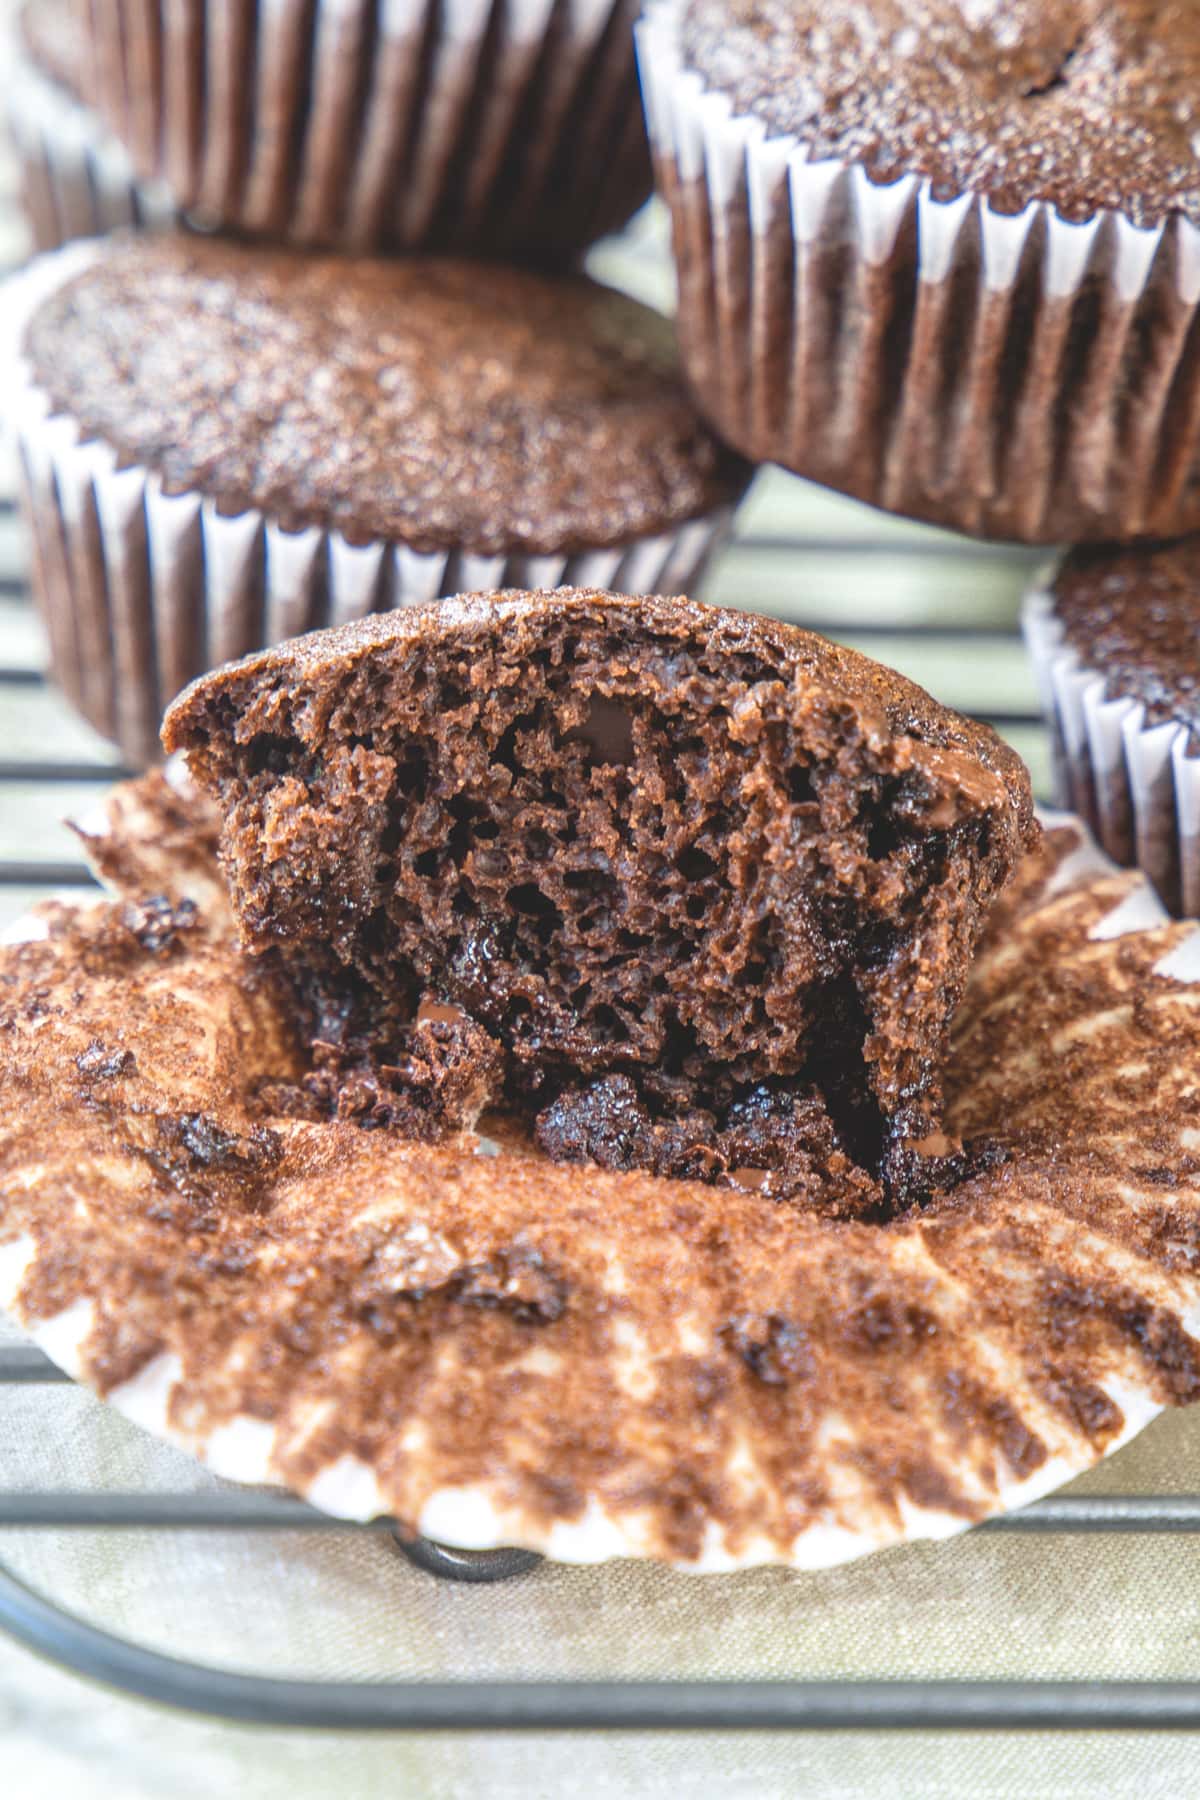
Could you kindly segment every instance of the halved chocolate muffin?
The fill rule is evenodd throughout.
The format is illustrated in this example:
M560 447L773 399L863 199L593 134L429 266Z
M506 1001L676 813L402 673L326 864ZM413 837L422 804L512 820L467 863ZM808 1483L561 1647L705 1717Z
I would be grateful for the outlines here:
M750 468L709 433L682 385L671 323L625 296L586 279L446 259L348 260L170 233L74 247L23 272L11 309L26 315L12 397L34 545L33 586L50 631L52 670L85 716L138 763L154 755L164 705L203 670L305 630L475 587L607 584L638 592L694 582L749 480Z
M1164 922L1138 874L1115 871L1074 827L1050 831L994 908L955 1023L946 1075L948 1128L995 1151L931 1204L876 1223L821 1216L821 1194L784 1206L759 1191L560 1164L492 1126L431 1146L341 1119L299 1117L274 1105L280 1082L304 1074L294 1006L262 961L241 953L211 850L211 812L155 775L117 791L88 846L117 897L40 908L0 950L0 1301L57 1363L144 1427L182 1445L233 1480L283 1482L326 1511L355 1518L389 1515L411 1529L466 1548L521 1544L570 1562L643 1555L702 1571L780 1562L813 1569L907 1538L940 1536L1038 1497L1118 1447L1162 1408L1199 1398L1197 1158L1200 940L1193 927Z
M940 1074L949 1026L987 910L1035 835L1026 769L988 728L965 721L871 661L773 621L672 600L564 591L472 596L312 636L222 670L194 685L169 711L163 736L220 804L223 860L247 948L282 964L302 996L319 1059L304 1087L305 1104L371 1123L440 1129L447 1081L482 1105L484 1087L518 1105L551 1155L792 1192L820 1173L829 1211L870 1214L937 1183L959 1147L941 1138Z

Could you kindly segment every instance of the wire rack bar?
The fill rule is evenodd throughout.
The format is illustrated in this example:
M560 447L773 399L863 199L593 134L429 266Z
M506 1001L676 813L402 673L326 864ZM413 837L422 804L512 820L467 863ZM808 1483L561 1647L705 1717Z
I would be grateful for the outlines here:
M93 782L107 784L127 778L133 771L98 762L71 761L17 762L0 760L0 782L5 784L34 782L52 784Z
M178 1529L201 1530L395 1531L395 1522L385 1518L366 1522L331 1517L288 1495L232 1487L192 1493L0 1491L0 1529ZM991 1534L1020 1533L1027 1535L1114 1533L1200 1535L1200 1495L1175 1496L1059 1496L997 1518L978 1528Z
M56 861L31 862L9 860L0 862L0 885L95 888L100 885L85 864Z
M1200 1728L1200 1683L876 1681L492 1682L484 1684L431 1682L351 1683L269 1678L183 1661L116 1637L50 1603L10 1571L0 1569L0 1624L29 1649L107 1685L181 1710L265 1726L316 1729L452 1731L746 1731L808 1729L1038 1729L1175 1730Z
M70 1383L71 1377L35 1346L19 1344L0 1346L0 1384L35 1383Z

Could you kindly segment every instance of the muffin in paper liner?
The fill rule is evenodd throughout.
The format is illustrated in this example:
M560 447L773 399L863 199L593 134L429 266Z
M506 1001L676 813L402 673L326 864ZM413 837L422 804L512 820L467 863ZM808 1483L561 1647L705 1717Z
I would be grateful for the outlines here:
M286 0L267 8L245 0L177 7L131 0L91 0L97 106L144 178L162 178L180 208L207 225L308 245L387 252L421 247L542 260L566 260L629 219L650 193L651 173L632 42L633 0L525 0L379 7L362 0Z
M74 239L92 238L125 227L144 228L169 223L175 212L161 183L139 181L125 150L91 107L38 65L20 42L0 40L10 59L3 100L5 122L17 156L22 207L35 249L48 252Z
M1041 587L1026 597L1021 623L1037 678L1042 709L1050 727L1060 799L1085 819L1108 855L1119 864L1144 869L1167 909L1176 916L1200 917L1200 758L1192 729L1176 720L1154 722L1139 699L1114 693L1110 675L1086 665L1056 616L1052 593Z
M1200 937L1164 916L1141 875L1116 871L1073 820L1056 822L999 907L957 1023L948 1081L953 1129L991 1150L954 1191L881 1224L839 1224L751 1192L550 1164L494 1125L434 1148L354 1126L271 1116L256 1096L298 1054L278 992L240 956L213 859L214 824L178 776L153 775L117 791L87 840L117 899L42 907L0 950L4 1026L0 1118L0 1296L48 1355L142 1425L185 1446L229 1478L282 1483L342 1517L395 1516L405 1527L471 1549L518 1543L567 1562L642 1555L692 1570L829 1565L905 1539L945 1535L1046 1492L1117 1447L1162 1409L1200 1396L1200 1208L1197 1187Z
M681 352L698 401L718 430L739 449L888 510L970 533L1033 543L1176 535L1200 521L1200 393L1191 338L1200 292L1200 230L1179 212L1146 229L1111 209L1076 224L1038 200L1013 215L998 211L978 192L938 199L931 181L910 173L882 186L854 161L810 160L799 139L769 134L684 64L680 44L681 0L651 0L636 33L657 183L672 213Z
M729 534L735 502L750 473L729 484L730 502L661 532L613 546L558 554L476 554L464 549L420 553L397 540L352 541L339 530L314 525L292 530L253 506L230 513L199 491L168 492L156 471L122 458L108 442L84 435L75 419L55 409L21 353L23 327L39 306L102 253L96 243L78 243L31 264L0 293L0 357L10 372L8 417L16 435L34 595L48 634L51 672L72 704L137 767L159 757L158 727L167 702L194 677L228 660L322 626L474 589L598 586L636 594L694 590L710 557Z

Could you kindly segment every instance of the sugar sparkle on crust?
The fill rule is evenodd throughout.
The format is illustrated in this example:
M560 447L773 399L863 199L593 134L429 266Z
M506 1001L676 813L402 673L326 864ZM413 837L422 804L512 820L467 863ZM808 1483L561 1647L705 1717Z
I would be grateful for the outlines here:
M500 265L417 257L377 261L272 249L194 235L160 234L107 239L91 264L44 299L25 329L25 350L35 381L82 431L161 477L168 492L196 491L230 513L256 507L289 532L313 525L341 531L351 541L394 540L418 552L564 554L618 545L669 531L740 498L750 469L711 434L686 395L670 323L644 306L581 276L553 277Z
M686 63L740 112L759 118L772 135L794 136L814 162L832 158L864 164L874 180L887 183L911 172L930 179L940 199L970 191L985 194L998 210L1014 214L1033 201L1046 201L1072 221L1089 218L1102 208L1114 208L1142 228L1175 211L1200 223L1200 33L1193 8L1148 0L840 0L683 0L680 37Z

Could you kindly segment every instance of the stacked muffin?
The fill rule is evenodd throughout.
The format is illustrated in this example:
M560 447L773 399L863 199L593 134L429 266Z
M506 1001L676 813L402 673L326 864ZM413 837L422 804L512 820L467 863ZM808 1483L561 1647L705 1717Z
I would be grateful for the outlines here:
M590 10L281 5L136 6L125 0L26 11L23 37L46 148L27 158L32 217L44 242L70 182L53 142L89 141L88 193L102 195L97 144L121 147L116 218L179 211L223 236L122 244L36 267L27 284L19 396L38 591L64 689L135 760L151 756L165 703L201 670L295 632L466 588L600 582L637 592L692 583L753 462L768 460L885 508L962 531L1034 543L1120 546L1070 562L1053 596L1033 599L1027 620L1068 796L1119 860L1141 860L1173 908L1200 905L1200 800L1189 784L1195 656L1188 552L1129 548L1200 528L1200 33L1132 0L976 9L957 1L653 0L638 28L646 117L661 190L673 217L682 363L705 426L684 398L661 321L576 279L411 259L438 250L562 266L641 203L649 178L628 0ZM1168 604L1171 622L1153 642L1129 624ZM1119 653L1102 625L1116 583L1123 597ZM405 253L402 265L331 259Z
M164 705L204 669L297 632L469 588L603 582L636 593L691 585L745 486L750 468L711 434L685 396L669 325L656 314L568 270L580 251L642 204L651 179L628 8L463 13L370 6L198 6L187 13L101 1L87 9L27 15L28 52L95 106L127 156L128 195L166 191L184 226L69 245L34 262L10 291L11 407L18 430L36 595L49 630L53 671L70 699L136 763L154 757Z
M1027 632L1058 741L1065 795L1120 862L1140 861L1172 909L1200 909L1200 798L1192 747L1200 711L1200 548L1133 546L1200 527L1200 29L1190 12L1120 0L1017 0L1003 7L969 7L960 0L753 0L652 0L640 29L641 66L659 182L673 215L684 363L706 415L735 447L893 511L967 532L1033 543L1115 546L1073 553L1050 594L1030 601Z

